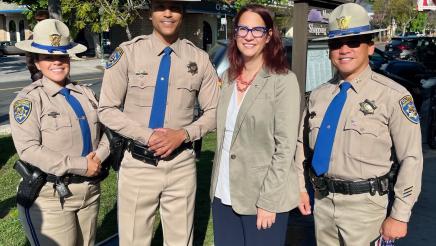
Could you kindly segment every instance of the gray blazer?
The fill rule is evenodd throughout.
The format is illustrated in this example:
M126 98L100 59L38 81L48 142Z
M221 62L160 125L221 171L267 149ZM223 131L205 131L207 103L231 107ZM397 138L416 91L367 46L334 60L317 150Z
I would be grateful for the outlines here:
M297 79L294 73L290 71L286 74L271 74L264 68L258 74L246 94L239 111L231 144L229 168L230 176L230 193L233 210L239 214L248 215L255 215L258 207L271 212L286 212L298 206L300 193L296 169L293 163L298 131L300 99L300 94ZM229 81L226 71L223 77L222 89L217 109L217 148L215 154L212 175L210 195L212 201L216 188L228 105L233 91L234 81Z

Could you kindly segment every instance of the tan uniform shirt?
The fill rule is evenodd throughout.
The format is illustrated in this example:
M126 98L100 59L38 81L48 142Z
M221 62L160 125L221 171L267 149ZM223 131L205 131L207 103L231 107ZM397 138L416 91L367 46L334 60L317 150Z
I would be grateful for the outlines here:
M421 189L421 182L423 162L420 127L419 122L413 122L417 117L416 108L413 112L413 103L405 104L404 99L410 98L410 94L404 87L385 77L372 71L369 67L356 79L349 82L353 85L348 91L348 96L340 117L336 133L327 177L344 180L357 181L381 176L389 172L393 162L397 162L401 165L395 187L396 198L392 208L391 217L401 221L408 222L412 207L416 201ZM300 191L306 191L303 172L303 162L309 153L313 152L318 132L326 110L333 98L339 91L339 85L342 81L337 74L331 81L320 86L311 93L300 130L296 153L296 162L299 169ZM412 106L410 112L402 111L402 105ZM376 107L369 107L368 102ZM361 108L361 102L365 107Z
M80 175L85 175L87 168L87 162L86 158L81 156L83 145L82 135L79 122L75 113L63 95L59 93L62 87L44 77L44 78L33 83L23 89L17 96L11 104L10 109L10 121L13 140L19 156L23 160L28 162L38 167L45 172L59 176L69 173ZM98 103L93 93L90 88L72 83L68 83L65 87L71 90L70 92L80 103L86 115L90 127L91 137L93 148L99 158L103 161L109 154L109 146L107 140L101 141L101 130L97 115L97 107ZM30 104L30 112L23 110L23 104L27 110Z
M157 75L163 51L166 46L152 33L147 36L140 36L128 42L122 43L116 52L118 57L113 59L111 67L106 69L103 80L99 106L99 115L104 124L124 136L147 144L153 130L148 127ZM217 84L218 78L207 54L195 46L188 40L178 40L170 46L173 51L171 55L171 65L164 127L176 129L182 128L186 129L192 141L198 139L210 131L216 128L215 114L219 91ZM197 97L203 115L194 122L194 108Z

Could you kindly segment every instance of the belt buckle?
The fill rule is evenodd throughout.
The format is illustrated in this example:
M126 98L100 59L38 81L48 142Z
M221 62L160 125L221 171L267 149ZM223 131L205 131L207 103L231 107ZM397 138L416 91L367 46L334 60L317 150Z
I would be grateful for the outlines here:
M374 196L376 193L376 189L375 185L376 183L376 179L372 178L368 180L369 184L370 188L369 186L370 189L369 194L370 192L371 196Z

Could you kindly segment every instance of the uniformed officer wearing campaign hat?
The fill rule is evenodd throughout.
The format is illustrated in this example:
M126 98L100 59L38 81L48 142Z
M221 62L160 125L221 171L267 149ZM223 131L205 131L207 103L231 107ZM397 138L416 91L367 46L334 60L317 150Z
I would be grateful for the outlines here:
M369 65L369 56L375 52L371 34L378 31L371 29L368 14L364 8L354 3L347 3L339 6L330 13L328 40L331 61L337 72L332 79L313 90L310 95L301 125L299 139L296 152L296 161L300 175L301 202L299 207L302 214L311 214L311 208L307 191L303 172L305 163L315 190L315 205L314 212L316 237L318 245L377 245L382 240L395 240L405 236L412 208L420 193L423 161L419 118L411 95L404 87L386 77L372 71ZM395 192L391 212L387 215L388 199L388 192ZM392 177L397 166L395 162L399 164L399 170L395 181Z
M10 118L11 130L14 144L20 159L41 170L44 174L46 184L42 187L34 203L29 205L21 203L17 195L19 217L31 245L94 245L100 194L101 163L109 154L108 141L100 141L102 135L97 113L97 100L92 89L69 80L70 64L69 55L85 51L87 47L72 42L68 27L59 20L47 19L40 22L34 27L33 40L18 42L16 46L25 51L32 53L36 66L41 72L43 77L22 89L10 105ZM27 181L27 177L23 177L18 194ZM27 170L32 170L30 165Z
M188 40L179 38L184 9L182 1L152 1L150 15L153 26L153 34L140 36L121 44L112 55L106 67L100 96L99 115L105 125L126 138L130 144L124 155L119 172L118 185L118 225L120 245L150 245L153 232L153 224L156 211L159 207L165 245L192 245L193 235L193 219L196 184L195 154L192 148L192 141L197 140L216 127L215 115L219 89L217 75L206 52L201 50ZM194 121L194 107L197 99L203 115Z

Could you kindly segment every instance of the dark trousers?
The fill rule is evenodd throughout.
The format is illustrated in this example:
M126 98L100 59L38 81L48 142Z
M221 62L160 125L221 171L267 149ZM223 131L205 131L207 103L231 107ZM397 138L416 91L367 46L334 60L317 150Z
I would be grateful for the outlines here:
M221 246L283 246L285 242L289 213L277 213L275 222L271 228L258 230L256 226L257 215L240 215L234 212L231 206L222 204L220 199L215 197L212 204L212 211L214 231L214 246Z

